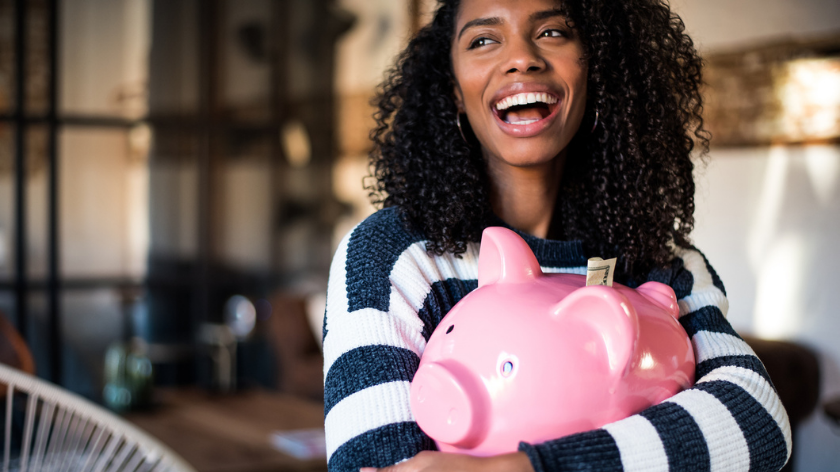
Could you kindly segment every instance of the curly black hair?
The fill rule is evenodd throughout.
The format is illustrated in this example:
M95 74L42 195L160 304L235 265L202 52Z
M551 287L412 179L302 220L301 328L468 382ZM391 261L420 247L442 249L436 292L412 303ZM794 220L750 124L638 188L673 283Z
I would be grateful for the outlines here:
M672 257L670 242L687 247L694 222L694 194L693 165L690 155L696 144L707 153L710 135L703 127L700 87L702 62L679 17L661 0L567 0L558 3L571 27L580 35L588 64L587 120L570 144L552 223L553 236L582 240L587 253L620 258L616 276L625 281L642 280L653 267L666 265ZM482 231L492 219L486 164L474 135L467 130L468 145L455 125L458 111L454 102L451 47L460 0L440 0L433 20L412 39L374 98L376 126L372 132L371 172L376 182L367 187L375 204L400 207L405 223L425 235L429 252L463 254L468 241L479 241ZM598 126L590 131L597 110Z

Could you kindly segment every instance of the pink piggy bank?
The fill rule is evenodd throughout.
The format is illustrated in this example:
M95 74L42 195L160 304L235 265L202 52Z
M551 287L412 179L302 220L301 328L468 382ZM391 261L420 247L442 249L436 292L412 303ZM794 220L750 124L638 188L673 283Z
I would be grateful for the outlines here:
M658 282L648 282L634 290L625 286L585 286L585 276L569 274L543 274L536 259L525 241L509 229L494 227L483 232L478 268L478 288L466 296L444 317L429 340L410 389L412 411L420 428L437 442L440 451L487 455L516 451L520 441L538 443L598 427L626 417L662 401L694 383L695 360L689 338L677 320L679 309L673 289Z

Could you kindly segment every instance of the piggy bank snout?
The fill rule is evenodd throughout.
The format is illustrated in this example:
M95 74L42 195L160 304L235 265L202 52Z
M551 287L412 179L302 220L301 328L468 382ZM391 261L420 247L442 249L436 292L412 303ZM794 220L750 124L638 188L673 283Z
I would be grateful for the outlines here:
M468 371L458 364L431 362L420 366L411 384L411 407L420 428L427 434L438 441L462 447L470 447L483 437L486 415L486 402L484 389Z

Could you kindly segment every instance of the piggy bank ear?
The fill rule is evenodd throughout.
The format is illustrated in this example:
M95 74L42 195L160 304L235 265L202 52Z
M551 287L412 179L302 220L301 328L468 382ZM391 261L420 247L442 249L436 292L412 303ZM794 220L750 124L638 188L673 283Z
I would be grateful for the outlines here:
M658 282L653 281L642 284L635 290L647 299L657 305L662 307L675 318L679 319L679 307L676 295L673 289L669 286Z
M627 298L611 287L601 286L590 286L577 289L553 307L552 314L560 321L573 317L584 325L594 330L598 335L595 340L601 343L604 349L595 352L604 352L607 358L605 360L611 374L623 374L635 351L639 329L639 323L636 311ZM590 341L592 339L584 338L578 342ZM582 332L582 337L587 335Z
M502 227L488 227L483 231L478 264L478 286L496 283L514 283L530 281L542 274L539 264L527 243L517 233Z

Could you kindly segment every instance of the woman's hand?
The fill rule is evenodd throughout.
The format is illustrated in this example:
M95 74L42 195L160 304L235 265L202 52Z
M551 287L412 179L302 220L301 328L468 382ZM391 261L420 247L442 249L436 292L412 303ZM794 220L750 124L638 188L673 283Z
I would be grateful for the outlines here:
M431 451L422 451L412 458L403 462L382 469L370 468L361 468L359 472L430 472L434 471L449 472L467 472L471 471L492 472L534 472L526 453L520 452L488 457L476 457L462 454L446 453Z

